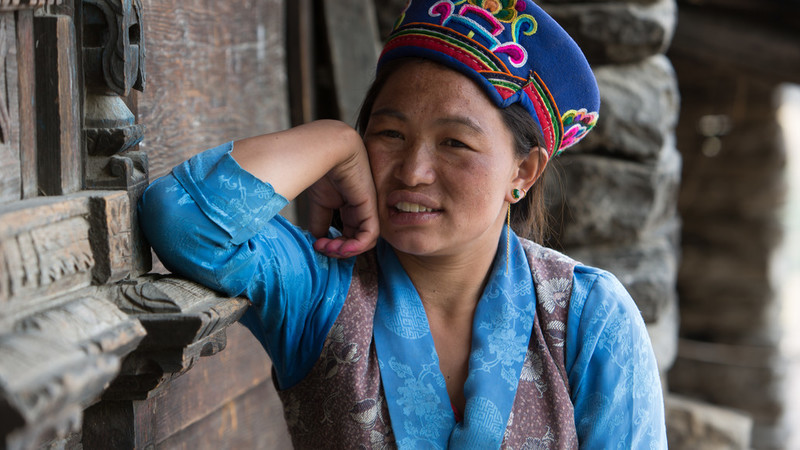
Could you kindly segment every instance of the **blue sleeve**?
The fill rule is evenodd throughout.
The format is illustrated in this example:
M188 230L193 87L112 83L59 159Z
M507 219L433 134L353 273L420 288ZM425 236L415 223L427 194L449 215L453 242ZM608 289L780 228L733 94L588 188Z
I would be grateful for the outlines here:
M606 271L578 265L575 271L567 328L566 362L571 395L575 410L575 421L581 448L590 449L609 448L632 449L667 449L663 396L658 369L648 334L640 313L633 300L618 280Z
M147 189L139 203L140 221L144 234L168 270L230 296L244 295L252 302L242 321L260 341L272 359L280 387L287 388L299 381L308 373L318 357L327 334L341 309L351 282L354 259L343 260L329 259L313 250L314 238L277 214L288 202L273 188L242 169L230 155L231 142L202 153L175 167L171 173L153 182Z

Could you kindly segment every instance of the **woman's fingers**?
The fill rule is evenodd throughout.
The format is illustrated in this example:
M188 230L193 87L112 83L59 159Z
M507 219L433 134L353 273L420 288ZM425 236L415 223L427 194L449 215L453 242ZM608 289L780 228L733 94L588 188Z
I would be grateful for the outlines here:
M365 252L371 249L375 245L376 239L371 239L363 240L347 238L341 236L333 239L327 238L321 238L314 242L314 246L315 250L329 257L338 258L348 258Z
M329 228L330 227L333 215L333 210L332 210L312 201L309 206L309 230L314 237L319 238L327 237Z

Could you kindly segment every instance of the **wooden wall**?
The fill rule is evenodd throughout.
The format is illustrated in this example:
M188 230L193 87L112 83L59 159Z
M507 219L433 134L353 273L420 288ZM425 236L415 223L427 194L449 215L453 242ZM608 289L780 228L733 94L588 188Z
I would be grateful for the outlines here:
M176 164L198 152L230 140L287 128L289 119L284 40L284 8L282 0L234 0L230 1L200 0L173 2L158 0L144 0L144 34L147 40L147 89L138 95L138 119L146 128L145 138L139 147L149 155L151 178L161 176Z
M138 121L145 126L145 137L138 149L148 154L151 180L167 173L175 165L201 151L233 139L288 128L289 113L285 58L285 14L283 0L237 1L195 0L180 2L144 0L144 31L147 48L147 85L144 92L134 94ZM202 358L188 372L176 378L153 397L136 403L144 420L150 421L135 430L137 443L165 448L290 448L282 412L270 375L270 364L264 350L247 330L237 324L227 329L227 348L214 356Z
M0 0L0 389L0 449L57 448L74 449L115 448L290 448L282 411L272 383L269 360L260 345L237 321L248 305L243 298L227 298L188 281L148 272L150 253L138 231L135 202L149 181L196 153L232 139L286 128L289 124L285 0L193 0L174 2L159 0ZM119 35L130 40L115 48Z

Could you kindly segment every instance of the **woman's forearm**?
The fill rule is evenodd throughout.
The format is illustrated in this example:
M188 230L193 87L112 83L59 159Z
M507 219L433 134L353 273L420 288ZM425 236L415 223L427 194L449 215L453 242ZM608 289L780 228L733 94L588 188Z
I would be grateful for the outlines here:
M331 120L321 120L287 130L235 141L231 155L241 167L263 181L270 183L276 191L290 201L333 169L356 158L367 158L361 138L353 128L342 122Z

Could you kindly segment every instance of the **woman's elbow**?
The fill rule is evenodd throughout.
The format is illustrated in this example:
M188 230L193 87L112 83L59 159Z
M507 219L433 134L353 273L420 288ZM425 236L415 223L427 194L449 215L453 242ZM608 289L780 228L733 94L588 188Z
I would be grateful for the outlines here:
M208 221L195 203L172 175L168 175L155 181L147 188L138 204L139 224L146 239L166 268L170 271L205 284L213 281L213 271L204 260L202 248L207 246L200 230L202 220Z

